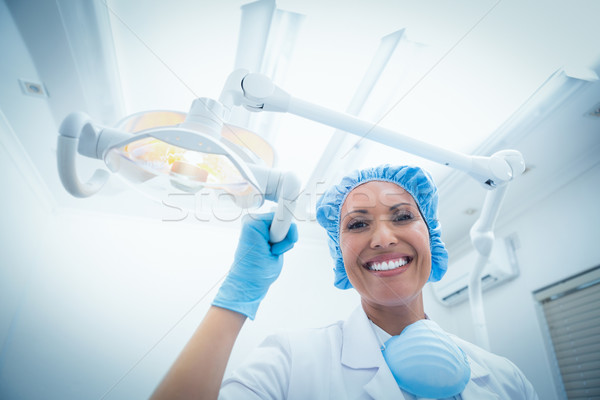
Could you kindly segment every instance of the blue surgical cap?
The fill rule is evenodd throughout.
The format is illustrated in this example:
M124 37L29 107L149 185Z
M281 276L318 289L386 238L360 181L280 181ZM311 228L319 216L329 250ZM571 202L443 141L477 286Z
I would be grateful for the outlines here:
M437 216L438 193L432 178L429 173L416 166L394 166L386 164L373 168L355 171L342 179L341 183L328 189L318 200L316 212L317 222L327 230L330 253L334 260L335 286L341 289L348 289L353 287L348 278L344 265L339 243L341 209L348 194L356 187L370 181L382 181L395 183L407 191L414 199L427 225L429 233L432 266L428 281L434 282L440 280L447 270L448 254L444 244L441 239L441 228Z

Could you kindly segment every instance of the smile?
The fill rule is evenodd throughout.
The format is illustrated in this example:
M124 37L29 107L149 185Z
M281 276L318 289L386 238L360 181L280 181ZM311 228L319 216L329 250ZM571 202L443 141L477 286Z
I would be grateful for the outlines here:
M405 257L403 258L396 259L380 262L368 262L363 266L369 270L376 271L386 271L396 269L401 267L409 263L413 259L410 257Z

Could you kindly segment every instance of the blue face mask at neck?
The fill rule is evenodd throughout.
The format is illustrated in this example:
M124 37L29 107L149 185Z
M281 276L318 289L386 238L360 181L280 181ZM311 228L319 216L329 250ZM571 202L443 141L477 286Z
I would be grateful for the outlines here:
M452 397L462 392L470 378L470 367L466 355L435 322L428 320L419 320L405 328L400 335L392 337L384 343L383 355L387 364L400 388L419 397L438 399Z

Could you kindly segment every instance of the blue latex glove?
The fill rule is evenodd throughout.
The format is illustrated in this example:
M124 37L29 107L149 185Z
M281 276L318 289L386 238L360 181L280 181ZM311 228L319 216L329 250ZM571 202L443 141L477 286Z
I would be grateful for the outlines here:
M237 248L235 253L234 262L226 278L213 301L212 305L224 308L243 314L253 320L260 303L265 296L270 286L278 277L281 271L283 263L283 253L291 249L298 238L297 227L293 222L286 236L281 242L273 244L269 243L269 230L274 213L246 216Z

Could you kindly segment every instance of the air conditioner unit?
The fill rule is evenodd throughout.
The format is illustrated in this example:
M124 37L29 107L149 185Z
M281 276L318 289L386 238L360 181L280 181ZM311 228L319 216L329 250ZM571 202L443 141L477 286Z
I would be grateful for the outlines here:
M477 258L477 252L473 249L466 254L456 260L450 258L447 273L439 282L431 283L432 290L435 296L443 305L450 306L460 303L468 299L468 289L469 273L474 266ZM515 249L514 238L510 236L503 239L497 239L494 243L493 249L490 257L481 275L482 285L482 290L485 291L509 281L519 275L519 271Z

